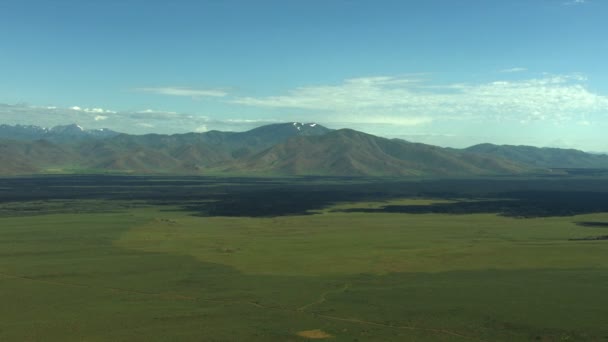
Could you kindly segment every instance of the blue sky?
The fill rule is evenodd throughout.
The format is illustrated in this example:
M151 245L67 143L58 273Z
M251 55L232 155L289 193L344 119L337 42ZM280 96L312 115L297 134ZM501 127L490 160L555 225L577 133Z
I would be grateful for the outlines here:
M294 121L317 122L332 128L349 127L380 135L447 146L462 147L482 142L568 147L608 152L608 76L608 25L604 24L608 11L608 0L493 0L357 1L353 0L261 1L228 1L58 0L54 1L4 0L0 4L0 123L50 126L75 122L87 128L106 127L129 133L172 133L215 129L243 130L267 123Z

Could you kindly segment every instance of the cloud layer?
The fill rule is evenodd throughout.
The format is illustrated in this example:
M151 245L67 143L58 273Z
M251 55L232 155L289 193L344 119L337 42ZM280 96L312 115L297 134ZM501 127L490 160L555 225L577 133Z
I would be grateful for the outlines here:
M212 119L202 115L171 112L148 109L140 111L116 111L98 108L88 109L75 106L67 108L32 106L21 104L10 105L6 104L0 104L0 113L1 123L8 124L36 125L46 127L76 123L87 129L109 128L116 131L135 134L158 133L170 134L174 133L201 132L211 129L232 130L246 130L267 123L267 121L258 122L254 120L230 120Z
M246 97L234 99L234 103L250 106L276 108L297 109L321 112L331 121L350 122L362 122L413 125L439 120L468 120L515 121L524 122L542 120L556 122L571 120L583 120L588 115L601 112L608 113L608 97L593 93L585 87L585 78L578 75L548 76L514 81L496 81L479 84L449 84L439 85L417 79L394 77L373 77L349 79L338 85L311 86L294 89L283 95L260 97Z

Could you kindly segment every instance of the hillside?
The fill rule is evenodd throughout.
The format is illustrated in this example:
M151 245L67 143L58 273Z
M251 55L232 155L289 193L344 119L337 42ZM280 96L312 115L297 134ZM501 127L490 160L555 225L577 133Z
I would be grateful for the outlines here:
M290 175L294 174L303 175L362 176L406 176L429 175L439 176L458 175L500 174L522 173L530 170L525 166L488 156L481 156L473 153L453 151L434 146L387 139L348 129L342 129L317 137L301 137L293 138L236 164L226 171L239 172L246 170L253 173Z
M475 145L465 149L465 151L486 155L497 156L514 162L542 168L608 168L608 156L588 153L579 150L571 149L549 148L542 148L530 146L497 145L486 143L484 144Z
M10 140L0 140L0 173L6 175L28 174L40 172L42 170L54 167L67 165L78 159L78 156L69 148L44 140L38 140L31 142L26 142Z

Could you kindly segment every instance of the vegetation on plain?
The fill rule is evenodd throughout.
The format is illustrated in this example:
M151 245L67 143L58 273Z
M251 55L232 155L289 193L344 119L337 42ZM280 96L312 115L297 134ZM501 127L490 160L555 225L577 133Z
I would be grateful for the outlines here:
M606 241L572 240L605 234L608 209L557 215L544 211L527 217L490 212L452 213L426 211L392 212L381 209L398 206L424 208L490 200L481 181L475 189L453 182L451 189L468 189L443 197L428 191L439 184L422 185L429 197L409 195L420 183L344 182L333 179L252 179L231 183L228 179L111 177L3 179L0 188L0 340L146 340L247 340L251 341L325 339L341 341L391 340L488 341L537 340L600 340L606 337L608 271L605 261L608 250ZM310 193L329 191L335 195L320 206L304 205L298 211L266 212L262 215L227 215L221 204L247 205L255 193L278 192L306 202L316 198ZM538 193L545 191L546 209L562 205L550 201L558 183L536 184ZM516 180L504 189L518 188ZM585 189L585 181L578 182L577 189ZM215 203L217 210L202 209ZM367 198L358 191L369 190Z

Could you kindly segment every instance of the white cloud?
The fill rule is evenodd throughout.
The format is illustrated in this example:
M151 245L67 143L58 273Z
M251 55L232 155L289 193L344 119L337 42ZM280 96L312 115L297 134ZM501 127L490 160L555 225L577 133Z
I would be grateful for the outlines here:
M91 113L103 113L106 111L100 108L93 108L91 109L87 108L83 111Z
M505 73L514 73L527 71L527 68L517 67L512 67L514 68L503 69L498 72Z
M144 114L154 114L171 115L175 115L179 114L177 112L169 111L158 110L148 109L144 109L146 110L138 111L135 113Z
M102 121L108 119L108 116L98 115L94 117L94 120L97 121Z
M116 113L116 111L108 110L100 108L83 108L79 106L73 106L68 109L70 109L74 111L89 113L95 113L99 114L106 113ZM57 107L47 107L47 109L57 109Z
M183 87L146 87L134 89L137 91L145 92L163 95L176 96L183 96L196 98L201 97L224 97L228 94L226 91L217 89L195 89Z
M202 125L198 127L194 130L194 131L199 133L208 131L208 129L207 125Z
M303 87L294 89L283 95L263 97L250 97L236 98L234 102L243 105L276 108L289 108L320 112L330 121L391 123L397 125L407 125L420 124L440 119L512 120L520 121L550 120L558 122L579 118L585 113L608 112L608 98L592 92L585 87L583 75L546 75L542 78L526 79L515 81L497 81L479 84L465 84L459 83L440 85L415 80L392 77L379 77L361 78L345 80L342 84Z

